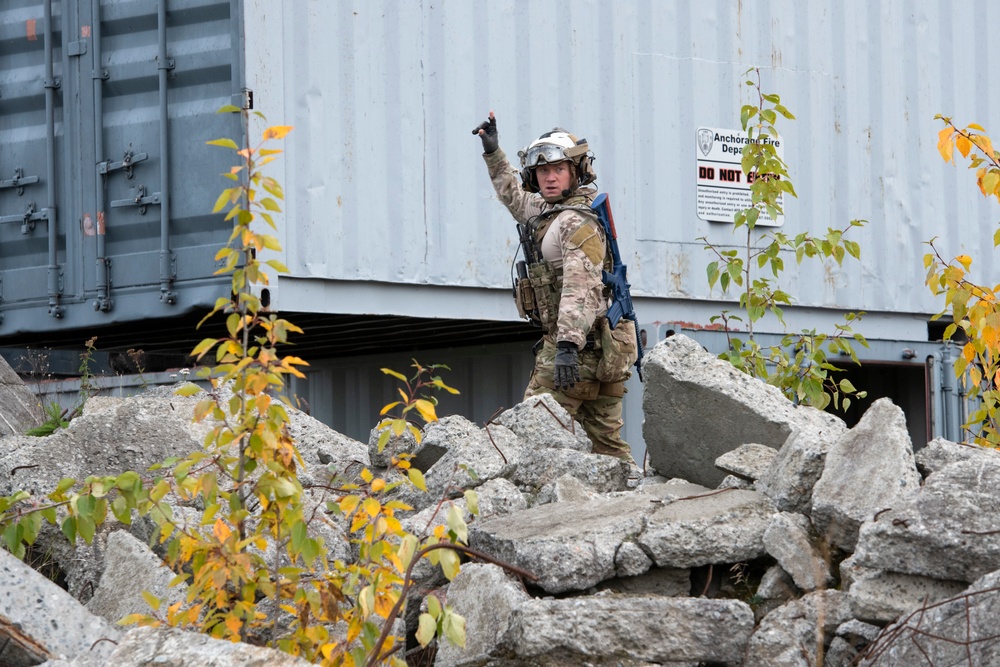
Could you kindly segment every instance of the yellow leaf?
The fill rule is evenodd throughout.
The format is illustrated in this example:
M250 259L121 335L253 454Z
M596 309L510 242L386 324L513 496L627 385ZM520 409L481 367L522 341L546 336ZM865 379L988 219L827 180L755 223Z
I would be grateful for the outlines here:
M214 526L212 526L212 533L219 542L224 542L229 539L229 537L233 533L226 524L222 523L222 519L217 519Z
M358 506L360 502L359 496L355 495L349 495L351 496L346 496L339 501L339 506L342 512L346 515L350 515Z
M373 492L378 492L384 489L386 483L384 479L378 478L371 481L371 488Z
M383 594L376 597L374 610L377 615L383 618L387 618L395 604L396 600L392 598L389 594Z
M992 159L994 156L994 152L991 140L987 135L978 135L972 138L976 145L985 153L987 157Z
M419 399L415 401L415 406L423 419L427 422L437 421L437 418L434 404L426 399Z
M293 128L293 126L273 126L266 129L263 134L263 140L276 139L283 139Z
M967 271L969 270L972 260L968 255L959 255L955 258L965 269Z
M952 138L955 132L954 126L949 125L939 132L938 150L945 162L954 162L953 157L953 146Z
M242 624L241 620L237 617L233 615L226 616L225 624L226 628L230 631L231 635L238 636L242 628Z
M972 145L968 138L962 135L959 135L955 142L956 146L962 155L963 157L967 157Z
M362 509L372 518L374 518L381 512L381 505L376 498L366 498L362 505Z
M401 374L393 370L386 368L379 369L385 374L391 375L401 381L406 382L406 378Z
M144 590L140 593L142 597L153 610L158 610L161 604L162 604L162 600L149 592Z
M388 412L397 406L400 405L400 401L395 401L384 406L380 412L380 416L384 416Z
M972 342L967 342L963 348L962 354L966 361L970 363L972 362L975 356L975 348Z
M221 138L219 139L213 140L205 142L208 145L213 145L230 148L237 151L238 147L237 145L232 139L226 138Z

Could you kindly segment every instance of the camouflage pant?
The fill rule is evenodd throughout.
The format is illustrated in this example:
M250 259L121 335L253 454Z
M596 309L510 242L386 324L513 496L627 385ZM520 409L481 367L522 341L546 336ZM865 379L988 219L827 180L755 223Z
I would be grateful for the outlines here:
M546 337L540 350L536 356L534 370L524 395L524 399L542 394L550 394L575 418L581 422L591 441L593 452L632 460L630 446L620 437L620 430L623 424L622 413L622 396L625 387L620 383L616 385L603 385L595 378L600 351L586 350L579 353L579 366L581 381L572 388L561 392L554 389L555 344ZM605 395L602 390L606 391L617 395Z

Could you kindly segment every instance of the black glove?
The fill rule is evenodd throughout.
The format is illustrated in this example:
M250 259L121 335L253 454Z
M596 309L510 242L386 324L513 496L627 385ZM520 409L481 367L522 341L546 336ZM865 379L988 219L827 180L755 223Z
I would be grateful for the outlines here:
M482 142L484 153L493 153L499 148L497 130L495 117L491 111L489 118L473 130L472 134L480 136Z
M574 343L567 341L560 341L557 345L557 351L555 359L554 380L555 388L559 391L573 387L580 378L578 362L578 352L577 347Z

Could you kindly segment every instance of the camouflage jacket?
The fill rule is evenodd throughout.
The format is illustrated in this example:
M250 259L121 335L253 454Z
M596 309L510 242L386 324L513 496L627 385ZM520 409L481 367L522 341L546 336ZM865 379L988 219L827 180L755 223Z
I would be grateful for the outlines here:
M551 217L545 233L559 234L557 246L561 254L560 261L552 261L553 266L562 273L562 285L555 331L547 331L558 341L570 341L582 348L596 320L607 313L607 301L602 280L602 271L606 250L603 233L595 216L577 210L565 210ZM509 163L501 148L484 156L495 191L516 221L523 223L531 221L546 212L558 207L560 203L550 204L540 195L526 192L522 189L517 171ZM573 198L582 197L581 205L589 207L597 193L591 188L575 190Z

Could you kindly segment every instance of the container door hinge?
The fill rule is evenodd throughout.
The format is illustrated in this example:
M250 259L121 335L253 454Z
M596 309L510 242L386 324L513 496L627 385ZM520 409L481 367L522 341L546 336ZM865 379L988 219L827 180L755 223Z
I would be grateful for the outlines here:
M254 107L254 94L252 90L244 88L238 93L233 95L231 98L232 105L237 107L242 110L252 110Z
M71 57L77 57L85 55L87 52L87 42L83 40L78 41L74 41L67 44L67 55Z

